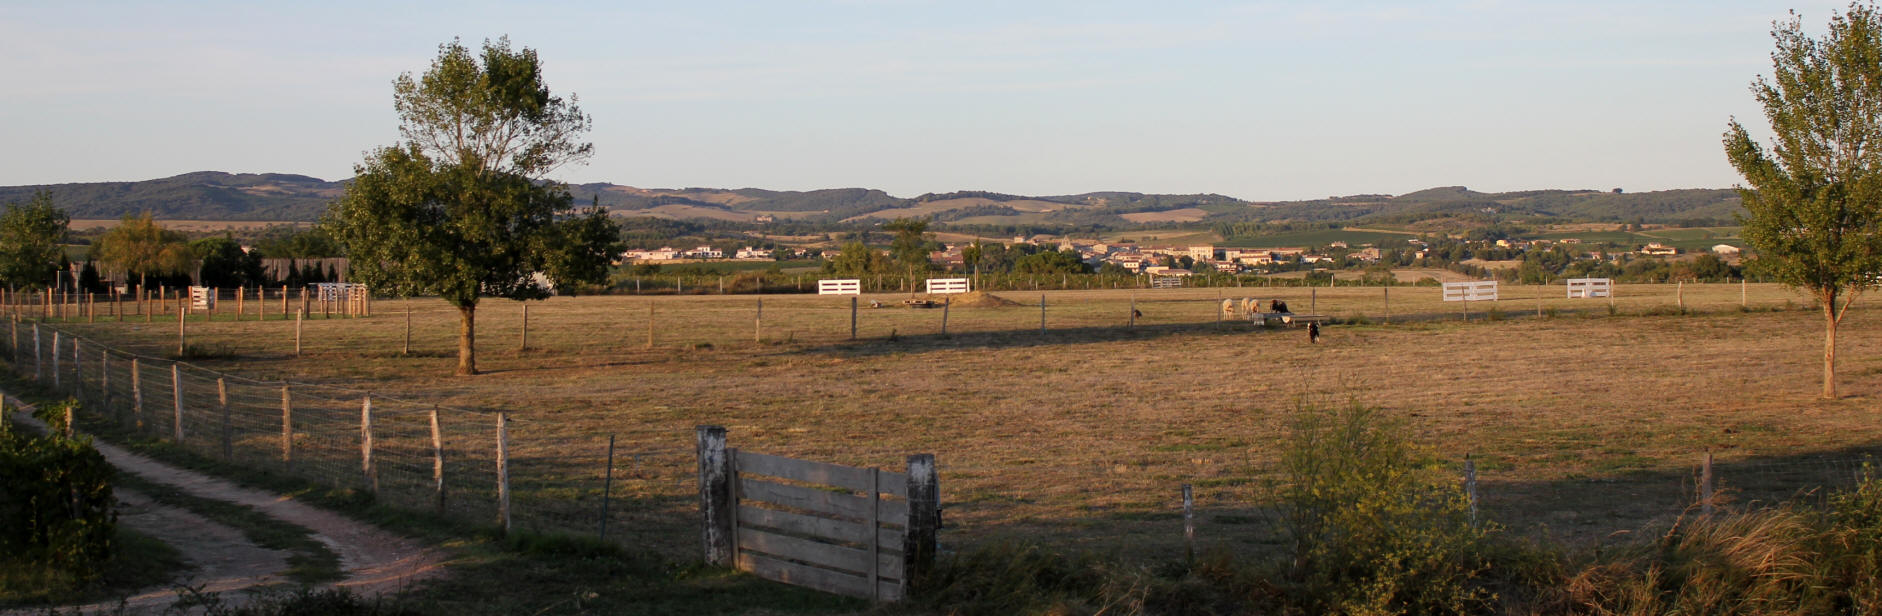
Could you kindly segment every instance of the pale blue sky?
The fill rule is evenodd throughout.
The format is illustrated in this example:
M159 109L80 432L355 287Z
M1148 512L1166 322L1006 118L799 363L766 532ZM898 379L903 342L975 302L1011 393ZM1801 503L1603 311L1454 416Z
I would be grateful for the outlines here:
M1050 195L1105 190L1220 193L1261 201L1466 185L1478 190L1724 187L1738 181L1718 145L1728 117L1763 126L1747 84L1769 71L1770 23L1795 7L1818 34L1838 2L1132 2L971 2L959 0L835 0L796 2L560 3L548 8L501 2L108 3L79 1L0 4L0 185L147 179L200 170L300 173L330 179L348 177L365 150L397 140L390 81L402 71L422 72L442 42L458 36L471 44L502 35L541 53L552 90L576 94L595 121L593 162L558 174L566 182L607 181L645 187L880 188L900 196L955 189Z

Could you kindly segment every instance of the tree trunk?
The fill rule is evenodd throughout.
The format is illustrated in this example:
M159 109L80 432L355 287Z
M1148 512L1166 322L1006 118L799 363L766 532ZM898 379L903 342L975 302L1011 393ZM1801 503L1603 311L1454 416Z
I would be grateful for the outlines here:
M459 360L456 375L461 376L468 376L477 374L475 363L474 341L475 335L475 304L458 306L461 318L460 325L459 352Z
M1824 344L1824 354L1822 395L1823 399L1833 399L1837 398L1835 378L1836 338L1839 317L1834 308L1834 300L1824 303L1824 312L1826 319L1826 330Z

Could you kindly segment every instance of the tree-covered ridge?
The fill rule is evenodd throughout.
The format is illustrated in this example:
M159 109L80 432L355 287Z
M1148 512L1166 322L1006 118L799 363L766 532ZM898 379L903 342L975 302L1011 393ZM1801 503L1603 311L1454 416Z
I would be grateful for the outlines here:
M0 203L27 200L37 191L45 191L75 219L113 219L148 211L160 219L310 221L316 219L328 203L343 193L345 183L292 174L234 174L211 171L203 171L144 181L82 183L0 187Z
M1485 213L1505 217L1542 217L1571 221L1731 225L1733 214L1743 210L1737 193L1729 189L1684 189L1634 193L1609 190L1537 190L1485 193L1458 186L1438 187L1397 195L1366 194L1297 201L1255 202L1218 194L1158 194L1106 191L1066 195L1027 196L980 190L965 190L901 198L873 188L842 188L801 191L781 191L752 188L641 188L603 182L568 186L575 203L595 203L622 216L755 221L763 217L827 224L886 210L928 208L922 215L949 224L1124 228L1171 223L1134 223L1123 215L1194 209L1203 210L1202 224L1246 222L1371 222L1407 224L1427 219ZM147 211L167 220L255 220L314 221L352 180L330 181L301 175L198 172L146 181L0 187L0 203L29 200L35 191L45 190L76 219L114 219ZM1063 208L1040 212L1039 203L1064 203Z

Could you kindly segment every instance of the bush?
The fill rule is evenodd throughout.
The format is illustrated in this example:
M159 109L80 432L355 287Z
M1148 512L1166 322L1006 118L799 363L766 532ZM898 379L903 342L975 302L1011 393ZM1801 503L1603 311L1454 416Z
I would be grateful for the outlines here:
M114 471L86 438L36 437L10 430L0 433L0 559L10 564L38 565L65 572L80 584L95 580L112 553L116 521L111 485ZM41 414L62 419L76 403L50 406Z
M1404 423L1355 401L1328 411L1305 404L1295 416L1282 463L1287 483L1282 490L1285 531L1292 546L1289 593L1296 605L1309 614L1468 613L1487 611L1494 597L1484 586L1488 563L1484 553L1486 533L1472 524L1468 502L1456 477L1427 458L1404 439Z

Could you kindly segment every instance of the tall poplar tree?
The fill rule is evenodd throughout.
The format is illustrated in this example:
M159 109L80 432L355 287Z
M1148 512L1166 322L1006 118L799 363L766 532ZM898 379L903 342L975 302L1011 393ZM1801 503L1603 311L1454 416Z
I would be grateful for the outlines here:
M1728 158L1750 186L1739 189L1748 213L1740 216L1744 238L1757 251L1756 264L1784 284L1805 290L1817 299L1825 322L1822 397L1836 398L1835 368L1837 329L1851 304L1882 277L1882 17L1875 6L1852 4L1846 13L1833 16L1823 39L1810 38L1797 15L1774 26L1773 76L1759 78L1750 88L1763 107L1775 140L1768 152L1733 118L1723 141Z

